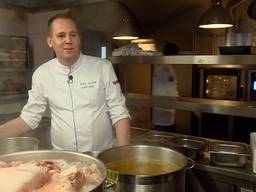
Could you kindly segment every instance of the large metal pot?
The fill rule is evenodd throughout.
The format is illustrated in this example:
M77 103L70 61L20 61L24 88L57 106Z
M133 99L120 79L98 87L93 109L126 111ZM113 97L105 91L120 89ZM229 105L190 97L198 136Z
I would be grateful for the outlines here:
M34 160L56 159L63 159L70 163L73 162L82 162L96 164L98 167L103 177L101 182L92 190L90 191L95 192L103 192L105 187L105 181L107 174L107 170L104 164L99 160L89 155L84 154L75 152L67 151L47 150L39 150L37 151L29 151L19 152L2 155L0 157L0 161L5 161L7 162L17 160L27 161Z
M140 159L152 161L155 160L159 160L163 163L170 163L174 164L179 167L176 171L155 175L144 175L124 174L116 170L108 169L108 179L115 180L115 185L116 191L121 192L151 192L155 191L162 192L177 192L175 191L184 192L185 190L185 170L187 163L187 158L180 153L171 149L159 146L139 145L129 145L125 146L115 147L104 151L99 154L98 158L104 162L108 168L108 164L122 160L133 159Z

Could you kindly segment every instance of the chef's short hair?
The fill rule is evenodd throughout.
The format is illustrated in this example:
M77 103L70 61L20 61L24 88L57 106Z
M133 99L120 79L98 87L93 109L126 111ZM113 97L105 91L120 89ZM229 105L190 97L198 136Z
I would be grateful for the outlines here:
M68 13L60 13L62 14L57 14L49 19L48 22L48 35L51 35L52 31L52 26L53 22L57 19L63 19L72 20L75 24L78 30L79 30L78 27L77 21Z

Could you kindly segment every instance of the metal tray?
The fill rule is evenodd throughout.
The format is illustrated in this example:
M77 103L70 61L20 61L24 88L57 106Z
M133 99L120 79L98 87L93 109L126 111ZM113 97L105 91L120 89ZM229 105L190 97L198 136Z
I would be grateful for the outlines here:
M188 157L192 159L200 159L203 157L203 153L205 152L208 147L207 146L208 143L207 140L200 138L189 136L179 136L171 140L168 140L165 144L173 148L175 148Z
M140 136L144 144L162 145L164 145L164 144L166 141L174 139L175 135L174 134L158 131L149 131L141 135Z
M250 156L249 148L247 144L236 142L214 141L209 144L209 149L210 159L213 164L222 166L237 167L243 167L247 165L247 161Z

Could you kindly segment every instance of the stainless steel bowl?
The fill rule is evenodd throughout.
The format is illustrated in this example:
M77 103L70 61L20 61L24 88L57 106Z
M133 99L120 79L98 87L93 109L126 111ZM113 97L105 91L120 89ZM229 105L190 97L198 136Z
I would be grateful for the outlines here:
M10 137L6 138L0 139L0 154L5 154L22 151L33 150L38 150L39 141L37 138L33 137Z

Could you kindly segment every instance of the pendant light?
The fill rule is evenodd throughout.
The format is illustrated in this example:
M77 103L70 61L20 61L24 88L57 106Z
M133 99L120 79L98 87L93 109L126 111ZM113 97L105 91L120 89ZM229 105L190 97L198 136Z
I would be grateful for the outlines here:
M112 38L118 40L132 40L137 39L139 38L137 30L136 31L134 24L133 26L130 19L126 17L122 19L121 23L118 28L114 33Z
M202 16L199 23L199 28L209 29L220 28L225 28L232 27L233 25L232 19L228 12L229 11L221 6L222 0L211 0L211 5L208 9Z

